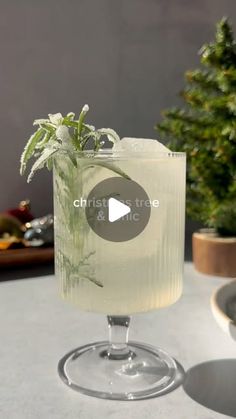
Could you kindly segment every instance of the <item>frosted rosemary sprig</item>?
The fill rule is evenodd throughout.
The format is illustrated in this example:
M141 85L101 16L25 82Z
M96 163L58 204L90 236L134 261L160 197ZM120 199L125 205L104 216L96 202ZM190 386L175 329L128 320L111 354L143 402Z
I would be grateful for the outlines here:
M38 127L28 140L21 157L21 162L20 173L23 175L29 160L32 158L36 158L28 177L29 183L35 172L45 166L50 170L52 166L52 157L62 148L67 152L74 166L77 166L75 152L84 150L89 140L92 140L94 152L100 150L104 144L102 137L106 136L110 142L114 143L120 140L119 136L114 130L109 128L95 129L95 127L84 122L86 115L89 110L89 106L85 105L82 110L77 121L73 112L68 113L64 118L61 113L53 114L49 114L47 119L35 119L33 125ZM93 165L102 165L115 172L124 177L128 177L120 169L113 165L100 162L94 160Z

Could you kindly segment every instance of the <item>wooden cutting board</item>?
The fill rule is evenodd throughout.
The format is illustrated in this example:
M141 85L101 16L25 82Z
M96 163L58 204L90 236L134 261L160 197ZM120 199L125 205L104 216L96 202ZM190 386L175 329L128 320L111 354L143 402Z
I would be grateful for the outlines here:
M46 248L28 248L16 249L0 250L0 269L1 267L22 266L27 265L42 264L54 261L54 247L48 247Z

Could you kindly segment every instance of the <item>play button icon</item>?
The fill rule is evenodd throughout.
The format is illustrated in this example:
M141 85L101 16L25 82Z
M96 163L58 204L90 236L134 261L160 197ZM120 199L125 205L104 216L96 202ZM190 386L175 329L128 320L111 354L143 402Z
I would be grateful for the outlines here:
M131 211L130 207L128 205L124 204L116 199L114 198L110 198L108 201L108 218L109 222L114 222L118 220L124 216L130 213Z
M132 180L117 176L105 179L97 184L90 192L87 197L85 210L87 221L90 227L97 235L106 240L117 242L127 241L132 239L139 235L145 228L149 220L151 211L149 198L142 186Z

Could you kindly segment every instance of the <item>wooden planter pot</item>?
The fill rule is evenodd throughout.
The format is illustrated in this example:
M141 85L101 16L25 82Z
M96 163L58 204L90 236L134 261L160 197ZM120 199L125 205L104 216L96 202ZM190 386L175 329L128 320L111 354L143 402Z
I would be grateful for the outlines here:
M203 229L198 232L195 232L192 237L193 253L193 260L196 270L202 273L211 275L227 277L236 277L236 237L220 237L210 229Z

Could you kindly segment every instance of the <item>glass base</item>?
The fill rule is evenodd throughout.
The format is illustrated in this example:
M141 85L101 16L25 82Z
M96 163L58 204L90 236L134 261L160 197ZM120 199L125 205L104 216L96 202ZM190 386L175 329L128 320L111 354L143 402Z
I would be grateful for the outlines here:
M65 355L60 361L58 367L59 374L65 384L77 391L88 395L104 399L127 400L133 400L144 399L164 394L172 390L178 386L178 367L174 359L162 350L148 345L130 341L128 345L129 351L126 355L126 359L112 356L109 352L109 342L97 342L77 348Z

